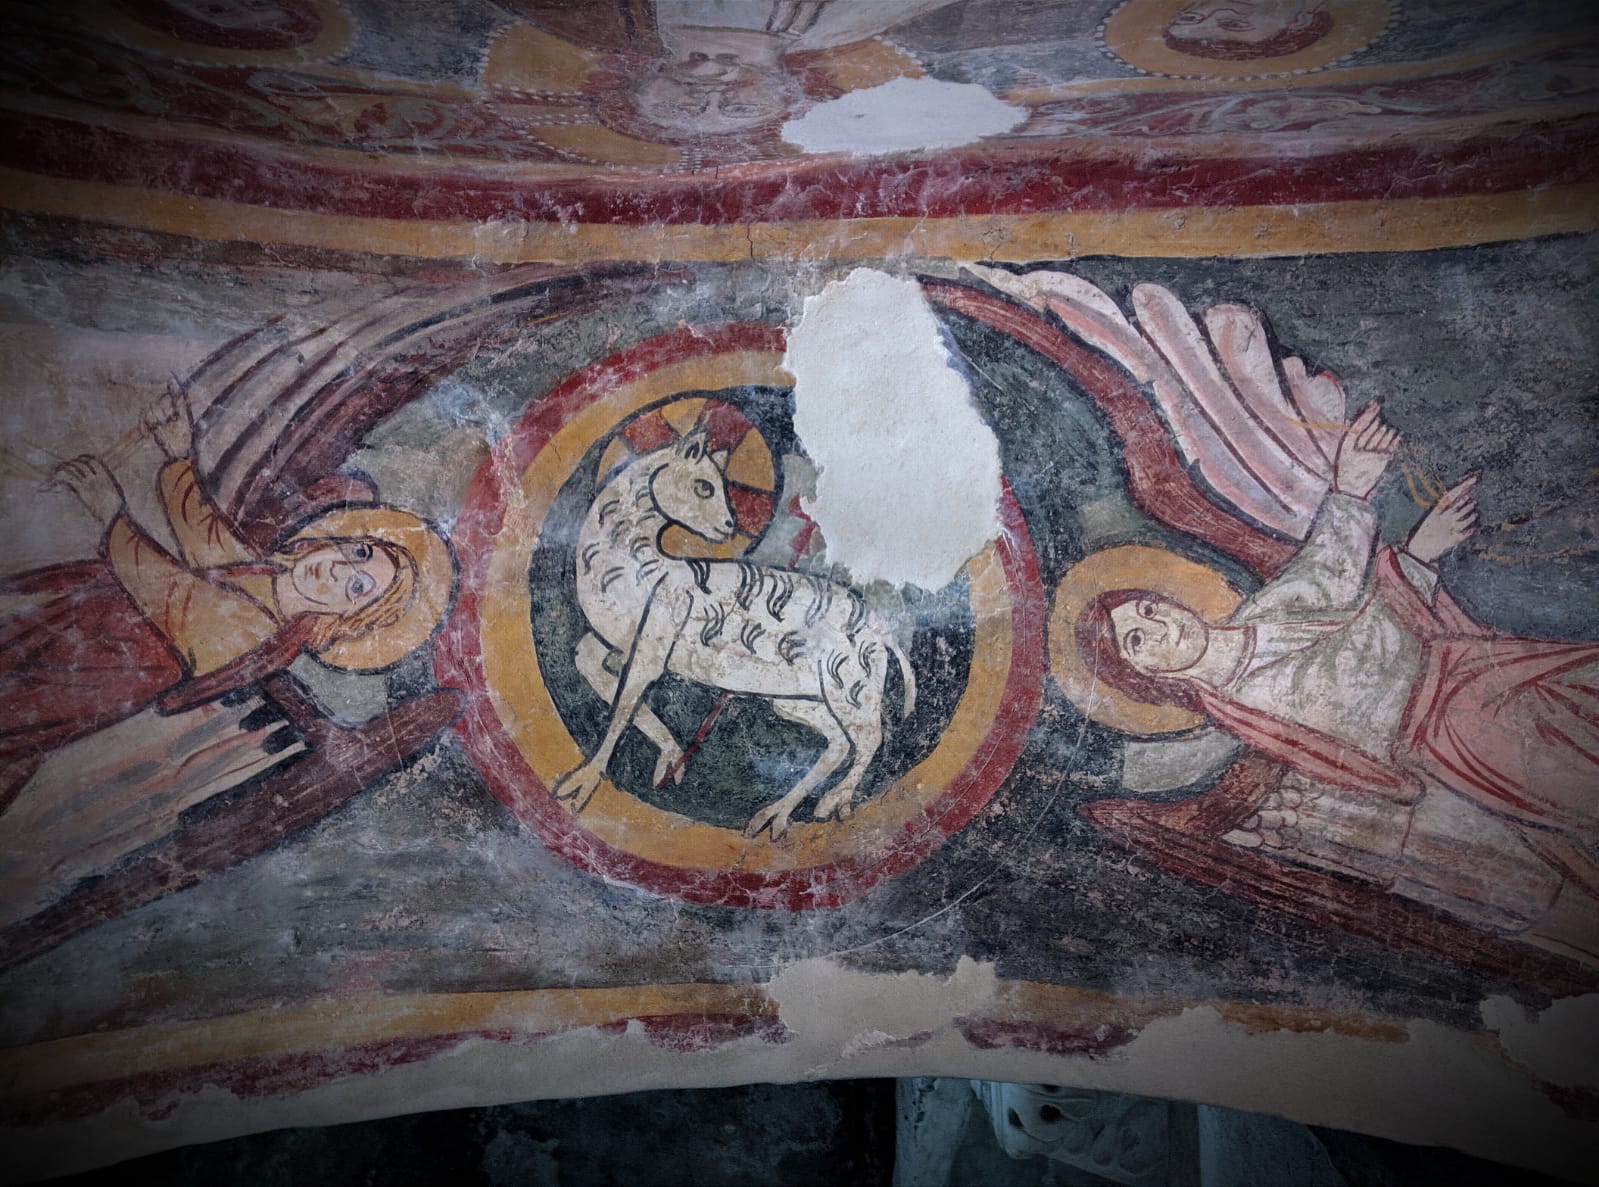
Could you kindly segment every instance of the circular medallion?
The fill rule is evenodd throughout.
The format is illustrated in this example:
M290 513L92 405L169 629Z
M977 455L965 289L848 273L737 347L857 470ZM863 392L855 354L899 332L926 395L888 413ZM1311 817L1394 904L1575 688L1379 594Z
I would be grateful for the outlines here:
M175 59L221 65L292 66L331 59L348 48L352 35L351 22L339 0L104 0L95 6L97 25L131 45Z
M939 594L861 592L804 567L811 528L784 487L784 474L804 471L803 451L793 435L781 329L761 324L667 334L579 372L533 405L477 474L452 537L461 563L461 596L436 652L440 678L470 695L459 731L491 790L552 849L592 873L698 903L793 909L835 906L922 859L979 811L1008 776L1038 710L1043 662L1043 597L1025 526L1008 490L1002 508L1006 532ZM658 533L660 565L676 565L703 590L693 616L673 630L674 663L648 686L589 800L557 801L552 790L594 755L609 727L618 683L628 669L632 614L644 615L645 583L602 558L620 489L648 512L654 486L628 478L683 449L713 457L723 477L731 526L716 543L674 525ZM815 819L819 807L850 772L843 763L812 787L785 829L756 830L753 823L819 765L830 748L817 720L823 703L869 718L867 733L849 734L858 753L874 722L882 734L845 818ZM779 680L834 680L808 703L792 682L773 695L724 688L737 682L685 657L717 648L718 664L767 664ZM656 527L617 539L654 574ZM827 630L849 630L849 660L825 650ZM850 663L876 675L877 691L855 679Z
M1384 0L1127 0L1106 20L1102 33L1105 49L1137 69L1157 75L1194 78L1243 79L1302 73L1323 69L1363 49L1386 31L1393 10Z

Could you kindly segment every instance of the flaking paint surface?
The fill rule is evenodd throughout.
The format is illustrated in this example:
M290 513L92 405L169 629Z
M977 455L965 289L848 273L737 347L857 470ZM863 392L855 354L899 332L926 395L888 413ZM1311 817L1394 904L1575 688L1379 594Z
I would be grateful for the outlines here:
M237 22L145 2L24 13L0 69L4 195L0 727L0 1091L19 1176L277 1125L650 1086L888 1074L1034 1079L1215 1101L1591 1176L1599 919L1594 897L1596 555L1592 29L1577 9L1308 0L1281 39L1217 48L1171 30L1206 22L1205 3L1037 4L1000 21L994 0L594 5L581 23L559 2L285 0ZM1015 114L1015 125L940 129L959 142L796 139L783 131L862 108L856 132L936 90ZM1087 621L1110 576L1141 593Z

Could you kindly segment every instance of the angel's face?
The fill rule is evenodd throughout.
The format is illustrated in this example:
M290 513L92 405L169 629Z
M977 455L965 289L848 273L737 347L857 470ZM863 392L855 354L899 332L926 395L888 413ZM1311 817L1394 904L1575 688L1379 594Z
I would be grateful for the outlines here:
M387 554L363 540L341 540L298 556L274 582L274 595L281 611L291 617L301 614L333 614L346 616L362 610L380 597L396 577L396 565Z
M1191 611L1177 603L1155 598L1141 598L1115 607L1110 613L1118 649L1127 662L1146 675L1160 676L1181 672L1193 666L1204 654L1208 645L1208 631L1205 622Z

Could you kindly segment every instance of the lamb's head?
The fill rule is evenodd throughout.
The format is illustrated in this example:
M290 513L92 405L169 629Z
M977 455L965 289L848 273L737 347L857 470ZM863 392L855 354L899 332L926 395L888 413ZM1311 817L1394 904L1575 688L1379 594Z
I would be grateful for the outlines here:
M735 519L727 495L724 474L727 451L710 452L708 439L704 428L696 428L671 445L662 448L651 455L650 490L656 504L665 518L717 544L730 539L735 529Z

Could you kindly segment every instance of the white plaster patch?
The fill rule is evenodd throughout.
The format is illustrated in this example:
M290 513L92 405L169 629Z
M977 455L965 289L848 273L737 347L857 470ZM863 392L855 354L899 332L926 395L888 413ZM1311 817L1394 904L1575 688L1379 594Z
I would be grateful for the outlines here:
M805 506L826 539L827 559L861 582L880 580L937 590L948 584L1001 530L997 512L1002 482L997 439L974 405L966 380L952 367L935 318L916 282L861 268L805 302L804 314L790 336L784 366L795 376L795 430L819 470L815 498Z
M1561 999L1537 1014L1530 1013L1508 996L1489 997L1480 1007L1485 1026L1497 1032L1508 1057L1548 1082L1570 1087L1599 1088L1599 993Z
M1396 1137L1415 1144L1449 1146L1482 1156L1572 1177L1586 1177L1599 1156L1599 1133L1591 1123L1565 1113L1530 1077L1508 1066L1501 1047L1425 1019L1406 1023L1407 1040L1395 1044L1330 1032L1297 1033L1283 1030L1246 1036L1243 1028L1206 1004L1148 1024L1130 1044L1107 1055L1094 1079L1101 1088L1215 1102L1305 1122ZM1135 1087L1150 1068L1158 1069L1159 1088Z
M766 986L790 1035L781 1043L749 1035L703 1051L672 1052L631 1031L619 1035L582 1027L525 1045L472 1037L431 1058L372 1074L356 1071L298 1092L242 1100L214 1085L172 1097L163 1120L151 1122L128 1096L95 1113L66 1122L0 1127L8 1158L0 1167L0 1182L63 1174L185 1143L212 1141L265 1129L353 1121L402 1113L586 1094L816 1079L820 1076L945 1076L1056 1084L1209 1102L1428 1145L1445 1145L1569 1178L1590 1178L1599 1157L1599 1134L1592 1123L1567 1114L1483 1036L1422 1021L1409 1022L1403 1042L1333 1032L1251 1031L1205 1004L1150 1022L1128 1046L1095 1055L1064 1056L1018 1047L976 1048L947 1022L963 1015L984 1016L1004 993L991 966L963 958L951 976L867 974L815 958L790 965ZM515 1009L492 1023L515 1029ZM925 1043L895 1042L933 1031Z
M994 966L961 956L949 977L913 972L888 975L852 971L823 956L789 964L766 985L769 996L777 1003L782 1023L801 1038L845 1038L845 1054L892 1045L895 1041L929 1036L949 1026L955 1018L990 1010L999 989Z
M979 85L924 78L899 78L874 87L857 90L813 107L805 115L784 124L783 139L811 153L846 153L868 155L958 147L1013 130L1027 119L1027 111L1001 100Z

